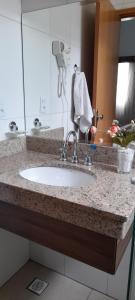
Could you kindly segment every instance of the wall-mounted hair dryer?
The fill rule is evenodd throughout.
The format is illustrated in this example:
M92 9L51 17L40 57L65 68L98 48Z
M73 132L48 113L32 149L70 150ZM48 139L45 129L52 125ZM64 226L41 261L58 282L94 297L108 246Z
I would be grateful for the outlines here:
M57 40L52 42L52 53L56 58L57 65L59 70L58 81L58 97L60 98L64 92L64 96L65 95L66 77L66 72L68 64L68 58L67 54L69 54L70 50L71 49L65 50L65 46L63 42Z
M60 41L53 41L52 46L52 52L55 57L56 55L56 59L58 67L59 68L66 68L66 66L64 58L64 43Z

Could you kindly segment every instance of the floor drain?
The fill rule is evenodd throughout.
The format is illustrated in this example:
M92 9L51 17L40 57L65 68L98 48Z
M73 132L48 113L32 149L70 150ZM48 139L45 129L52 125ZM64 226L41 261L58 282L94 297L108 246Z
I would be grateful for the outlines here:
M37 278L35 278L30 284L27 288L27 290L28 290L35 294L39 296L43 293L48 286L48 283Z

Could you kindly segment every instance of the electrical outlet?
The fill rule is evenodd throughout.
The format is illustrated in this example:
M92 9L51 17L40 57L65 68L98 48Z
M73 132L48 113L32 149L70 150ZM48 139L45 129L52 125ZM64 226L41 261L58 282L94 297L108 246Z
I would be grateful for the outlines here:
M41 97L40 98L40 113L46 113L46 102L45 98Z

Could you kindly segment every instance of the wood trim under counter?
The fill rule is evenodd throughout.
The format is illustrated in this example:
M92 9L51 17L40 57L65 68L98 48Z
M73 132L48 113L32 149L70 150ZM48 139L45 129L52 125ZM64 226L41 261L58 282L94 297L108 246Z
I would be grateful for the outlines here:
M62 221L59 221L50 217L37 213L31 211L17 206L0 201L0 226L1 228L19 235L25 238L62 253L75 259L85 263L91 266L111 274L115 274L123 256L127 247L132 236L132 225L124 240L120 240L91 231Z

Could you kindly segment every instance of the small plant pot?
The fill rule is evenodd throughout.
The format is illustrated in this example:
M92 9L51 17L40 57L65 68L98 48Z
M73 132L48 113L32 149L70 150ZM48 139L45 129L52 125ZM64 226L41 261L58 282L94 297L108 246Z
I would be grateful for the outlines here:
M129 148L123 148L125 147L118 149L118 164L117 169L118 173L128 173L128 175L131 171L134 157L134 152L135 152L134 150Z

